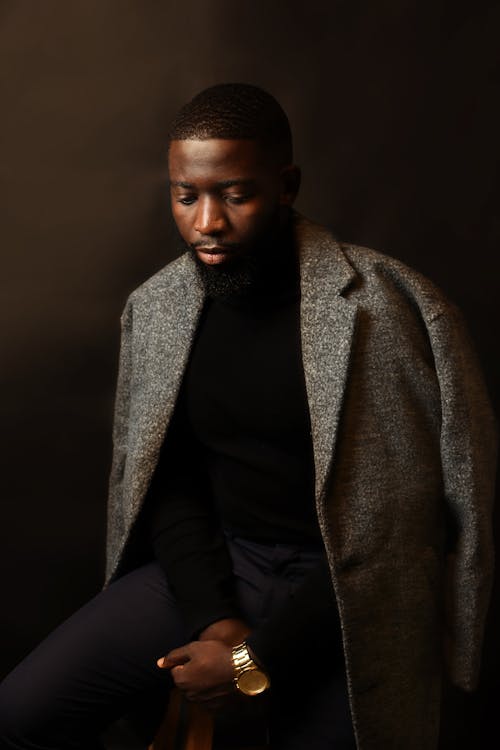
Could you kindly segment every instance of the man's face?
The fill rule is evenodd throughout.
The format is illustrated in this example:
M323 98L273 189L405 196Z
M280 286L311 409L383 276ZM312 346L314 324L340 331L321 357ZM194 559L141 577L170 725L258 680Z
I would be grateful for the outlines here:
M208 267L230 268L243 258L253 255L277 235L283 216L283 208L292 204L298 187L299 173L296 167L281 168L256 140L207 139L203 140L172 140L169 150L169 172L172 213L178 229L184 241L195 253L199 262Z

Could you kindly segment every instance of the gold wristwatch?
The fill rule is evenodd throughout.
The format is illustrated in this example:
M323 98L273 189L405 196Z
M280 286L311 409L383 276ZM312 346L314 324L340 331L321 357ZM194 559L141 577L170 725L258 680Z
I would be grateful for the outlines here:
M234 682L238 690L246 695L253 696L258 695L270 687L270 682L269 678L265 673L254 661L251 657L245 641L232 648L232 660L234 671Z

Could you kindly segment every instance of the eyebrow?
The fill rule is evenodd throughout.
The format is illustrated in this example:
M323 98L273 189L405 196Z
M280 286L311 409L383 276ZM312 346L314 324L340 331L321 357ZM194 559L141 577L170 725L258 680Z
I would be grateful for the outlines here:
M220 188L228 188L238 186L250 186L254 184L254 180L250 179L242 179L235 179L220 181L216 183L216 186ZM195 189L196 187L194 184L182 181L174 181L170 180L169 183L171 187L177 187L185 189Z

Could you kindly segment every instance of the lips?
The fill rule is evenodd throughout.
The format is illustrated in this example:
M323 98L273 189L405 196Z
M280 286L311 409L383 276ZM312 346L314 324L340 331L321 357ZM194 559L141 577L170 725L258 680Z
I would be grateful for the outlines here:
M201 261L209 265L214 265L223 262L235 252L233 250L223 246L197 246L195 249L196 254Z

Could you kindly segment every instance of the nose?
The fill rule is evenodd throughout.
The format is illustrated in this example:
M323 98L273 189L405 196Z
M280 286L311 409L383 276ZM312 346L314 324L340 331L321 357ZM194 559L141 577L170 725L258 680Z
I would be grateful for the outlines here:
M195 219L194 228L200 235L215 236L219 235L227 228L227 223L223 208L215 198L209 196L199 199L197 205L197 211Z

